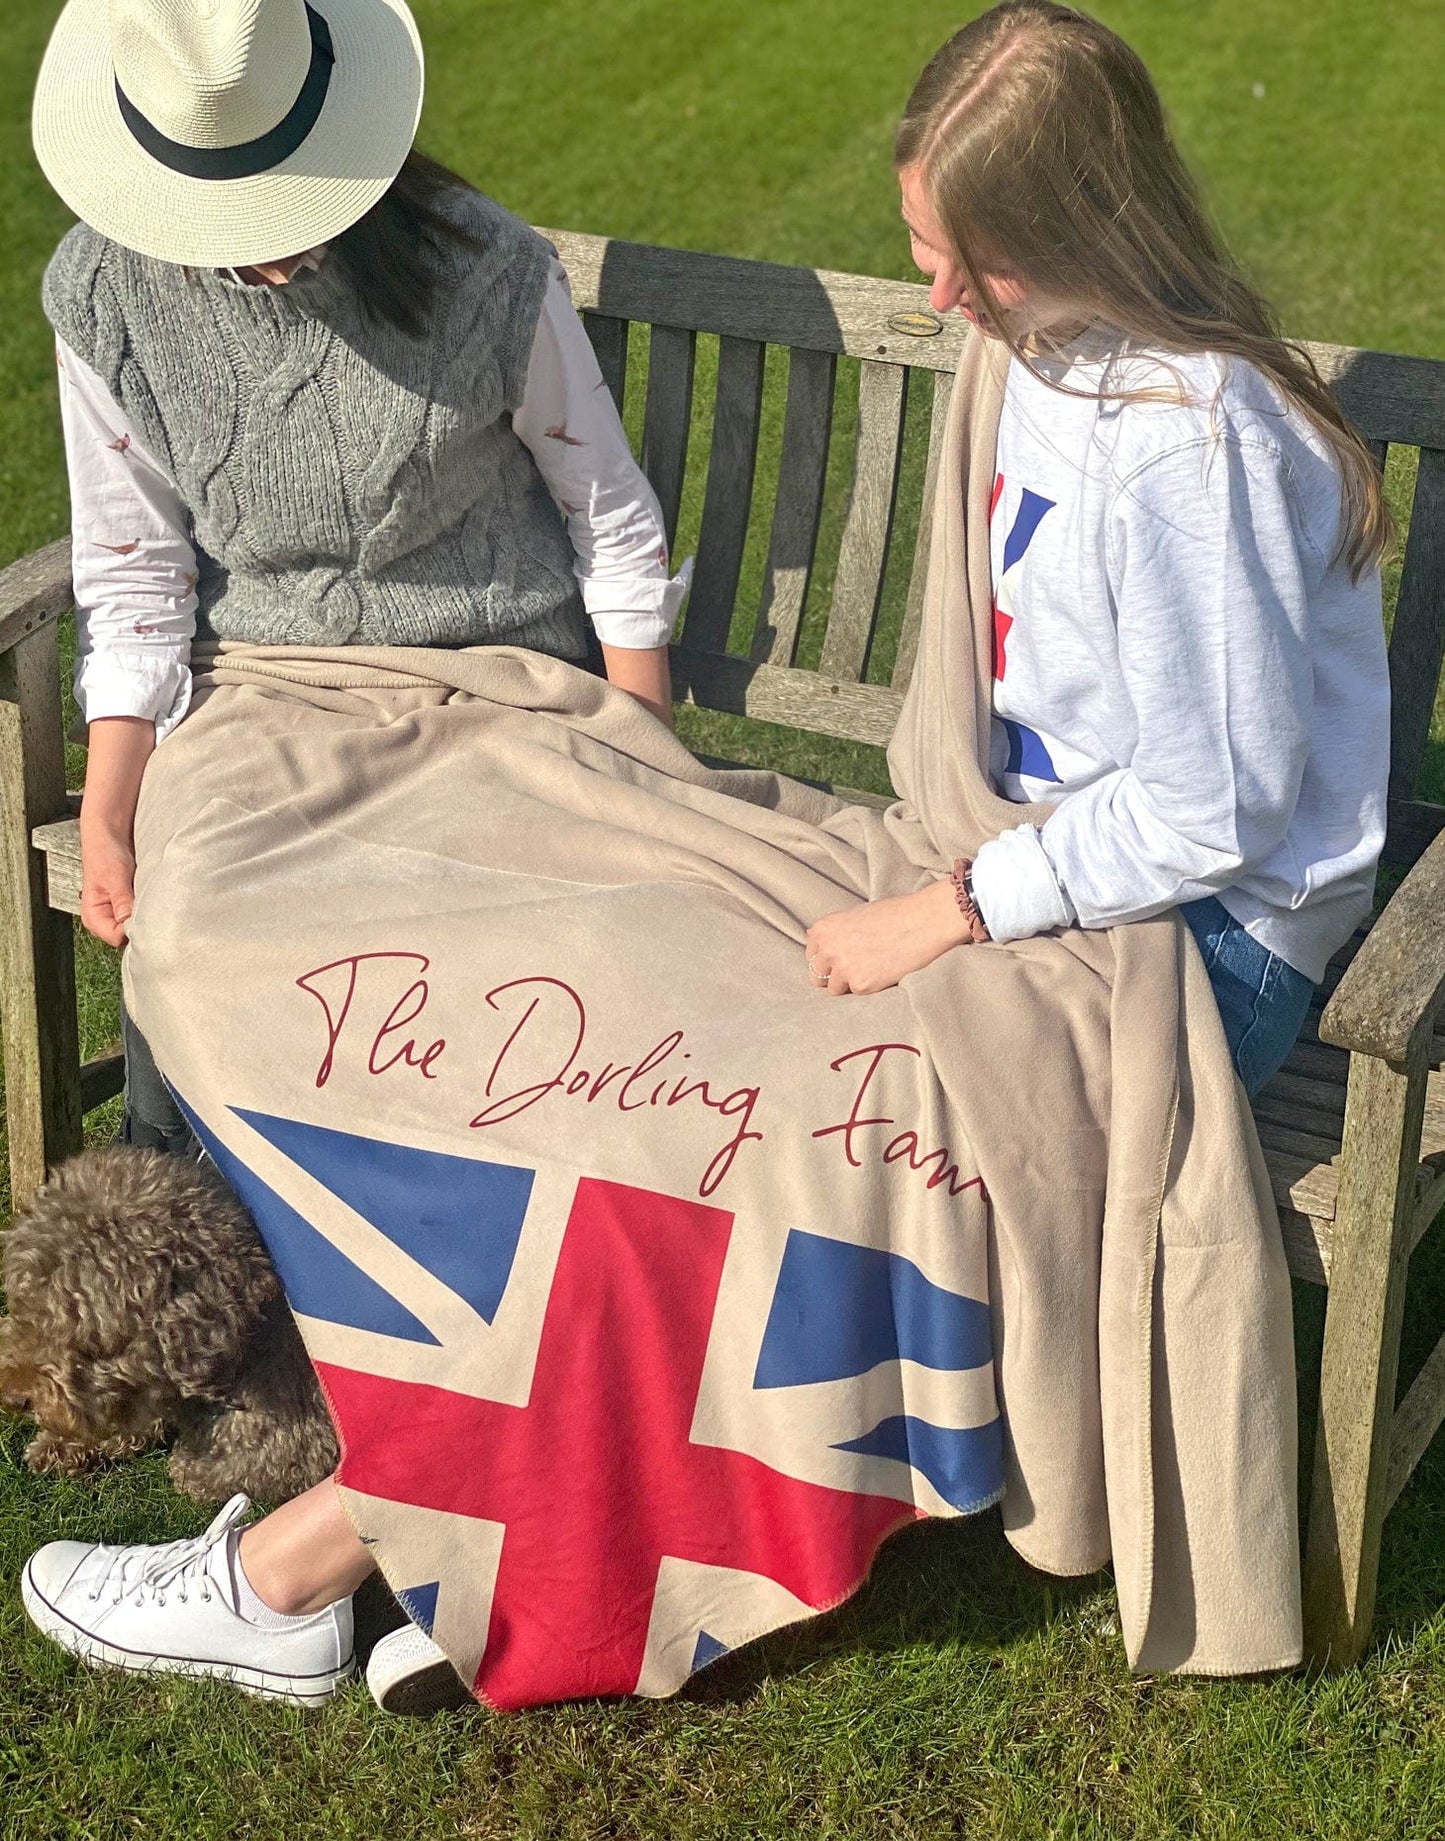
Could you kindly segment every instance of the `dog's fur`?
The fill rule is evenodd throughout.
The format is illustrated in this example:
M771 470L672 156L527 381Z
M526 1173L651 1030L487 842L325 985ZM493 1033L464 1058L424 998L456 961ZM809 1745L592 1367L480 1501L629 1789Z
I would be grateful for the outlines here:
M171 1437L170 1475L177 1489L208 1502L239 1491L273 1502L290 1498L329 1475L337 1463L337 1445L320 1390L265 1248L245 1209L212 1168L159 1152L118 1146L85 1152L61 1166L4 1236L3 1276L9 1315L0 1322L0 1400L33 1416L40 1430L25 1454L31 1468L78 1472L97 1459L121 1457Z

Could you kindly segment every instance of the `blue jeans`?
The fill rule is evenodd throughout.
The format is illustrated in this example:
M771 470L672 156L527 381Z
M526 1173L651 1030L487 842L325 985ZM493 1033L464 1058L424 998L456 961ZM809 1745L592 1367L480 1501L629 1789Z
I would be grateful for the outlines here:
M1314 987L1309 979L1257 942L1215 897L1183 905L1179 911L1197 940L1215 995L1236 1069L1251 1099L1270 1080L1286 1059L1305 1021Z

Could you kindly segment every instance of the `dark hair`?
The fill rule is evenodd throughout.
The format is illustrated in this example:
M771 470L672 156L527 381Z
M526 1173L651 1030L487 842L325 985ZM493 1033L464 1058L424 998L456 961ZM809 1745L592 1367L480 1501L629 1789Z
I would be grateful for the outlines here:
M383 198L333 243L330 259L340 265L368 316L417 338L427 330L448 255L480 252L482 244L446 206L451 195L472 190L466 181L444 165L413 149Z

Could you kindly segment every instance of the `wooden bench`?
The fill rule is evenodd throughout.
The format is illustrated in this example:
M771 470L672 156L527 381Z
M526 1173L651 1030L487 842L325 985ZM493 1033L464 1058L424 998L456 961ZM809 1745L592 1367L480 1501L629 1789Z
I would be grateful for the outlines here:
M711 349L699 363L698 334L718 335L711 422L695 581L673 667L679 702L851 742L886 744L911 670L921 608L934 463L964 326L937 318L920 287L554 233L610 388L640 418L642 457L674 538L689 479L695 377L713 373ZM1390 652L1393 695L1389 864L1409 872L1379 918L1339 958L1301 1042L1255 1108L1295 1277L1329 1287L1306 1557L1306 1628L1312 1659L1339 1666L1359 1656L1370 1628L1383 1520L1445 1415L1445 1337L1397 1407L1398 1352L1410 1254L1445 1205L1445 1057L1445 808L1415 798L1445 646L1445 363L1330 347L1310 349L1383 465L1389 446L1419 449L1417 485ZM65 787L57 626L72 604L68 544L61 541L0 572L0 970L13 1194L22 1203L52 1164L80 1147L83 1115L120 1089L119 1057L79 1064L71 916L79 911L79 841ZM846 473L834 586L819 647L816 616L808 627L816 669L796 664L824 512L830 448ZM771 504L754 505L760 435L768 438L763 366L787 364L786 406ZM893 633L879 633L890 554L901 547L899 504L920 509L912 552L892 559ZM756 607L737 605L750 529L764 562ZM836 435L857 414L851 454ZM906 449L915 473L900 495Z

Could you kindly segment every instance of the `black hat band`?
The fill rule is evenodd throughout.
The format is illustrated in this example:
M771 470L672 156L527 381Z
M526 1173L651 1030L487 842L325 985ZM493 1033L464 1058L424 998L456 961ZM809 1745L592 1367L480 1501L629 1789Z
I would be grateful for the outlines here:
M295 103L276 126L255 140L227 147L203 148L175 141L161 133L130 101L116 78L115 91L122 118L134 139L154 159L171 170L198 180L227 180L251 177L272 169L296 151L314 128L325 101L336 57L328 23L307 3L306 8L312 44L310 67Z

